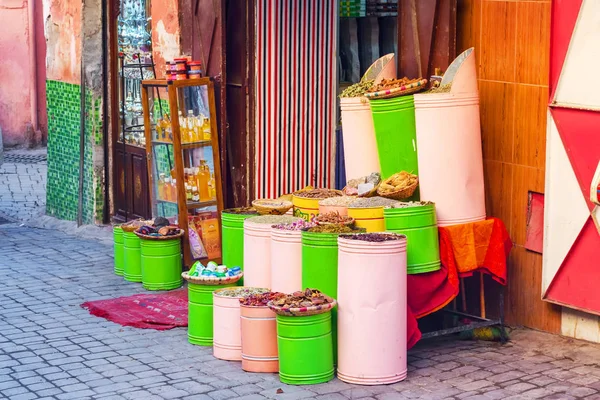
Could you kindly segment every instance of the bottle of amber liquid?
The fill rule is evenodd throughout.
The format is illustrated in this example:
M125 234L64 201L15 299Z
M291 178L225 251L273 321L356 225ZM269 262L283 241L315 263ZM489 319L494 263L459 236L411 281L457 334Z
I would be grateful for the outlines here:
M192 201L192 190L190 186L186 183L185 182L186 199L188 201Z
M211 200L217 199L216 198L216 190L214 174L213 172L209 181L209 196Z
M164 181L165 181L163 189L163 197L162 195L163 200L168 201L172 201L171 193L171 188L172 178L170 177L166 177Z
M192 201L197 202L199 201L199 192L198 187L194 186L192 188Z
M172 179L171 183L170 192L171 192L170 197L170 201L175 202L177 202L177 181L176 179Z
M203 159L200 167L200 184L199 188L200 196L200 201L206 201L210 200L210 197L208 189L208 184L210 177L209 167Z

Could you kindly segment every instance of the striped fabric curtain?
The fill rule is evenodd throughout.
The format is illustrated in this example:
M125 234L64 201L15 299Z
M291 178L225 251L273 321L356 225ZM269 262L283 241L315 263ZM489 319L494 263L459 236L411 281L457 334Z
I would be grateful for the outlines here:
M337 71L337 0L257 0L256 40L256 153L256 198L274 198L310 185L317 187L334 187Z

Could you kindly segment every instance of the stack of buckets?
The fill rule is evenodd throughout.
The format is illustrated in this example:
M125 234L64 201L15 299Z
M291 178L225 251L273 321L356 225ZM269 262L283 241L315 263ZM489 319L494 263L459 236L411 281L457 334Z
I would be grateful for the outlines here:
M133 232L124 231L120 225L115 225L113 229L114 247L114 271L116 275L123 276L128 282L141 282L144 288L148 290L170 290L178 288L183 284L181 276L182 264L180 237L169 239L142 239Z

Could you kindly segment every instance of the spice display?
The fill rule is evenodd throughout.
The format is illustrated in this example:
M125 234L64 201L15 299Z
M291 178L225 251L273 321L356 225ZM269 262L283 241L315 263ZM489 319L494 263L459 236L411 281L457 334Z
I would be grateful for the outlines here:
M276 292L266 292L268 293L255 294L239 299L241 305L256 307L262 307L266 306L270 301L278 299L278 298L286 296L284 293Z
M382 207L386 207L391 206L398 202L398 201L381 197L372 197L368 198L359 198L350 203L348 207L351 208L367 208Z
M316 233L346 233L361 232L358 230L356 230L346 225L332 224L326 225L319 225L315 227L307 229L307 232Z
M237 208L234 208L228 209L221 211L224 213L230 214L247 215L258 215L258 212L252 207L241 207Z
M447 93L451 91L452 84L450 83L447 84L435 87L424 93Z
M414 194L418 184L418 176L404 171L393 175L381 183L377 191L377 193L381 196L400 200L408 198Z
M303 291L298 291L291 294L276 298L270 303L275 306L285 308L298 308L309 307L332 303L333 299L316 289L310 289L308 288Z
M300 219L302 220L286 224L279 224L273 225L273 228L283 230L293 231L297 231L317 226L316 224L312 222L308 222L303 219Z
M295 193L295 196L303 198L324 199L326 198L342 196L342 193L339 191L331 189L310 189L312 190L303 191Z
M237 266L230 268L224 265L219 265L215 262L211 261L205 267L200 261L196 261L192 266L189 272L189 275L195 277L218 277L216 278L232 277L241 274L241 267Z
M328 206L348 206L352 201L356 200L356 197L352 196L341 196L337 197L332 197L325 199L323 199L319 201L319 205Z
M253 207L257 210L260 215L283 215L293 207L293 203L291 201L276 199L259 199L252 202Z
M341 216L337 211L333 211L325 214L321 214L314 218L314 222L319 225L334 224L347 225L351 225L354 223L354 219L350 217L346 216Z
M369 197L370 194L374 195L376 190L379 185L381 181L381 176L378 172L374 172L367 176L349 180L346 186L343 190L344 195L353 196L357 195L362 196Z
M389 233L362 233L364 234L344 235L339 236L344 239L357 240L365 241L370 242L381 242L399 240L407 237L404 235Z
M398 202L388 207L391 208L406 208L424 206L428 205L433 204L433 202L427 201L412 201L408 202Z
M344 90L342 92L339 96L341 98L354 97L358 97L362 96L374 86L374 80L367 80L365 81L361 81L348 87Z
M392 89L398 88L414 83L419 82L423 78L411 79L405 77L402 78L394 79L382 79L380 83L370 88L367 92L375 92Z
M249 218L248 221L253 223L264 224L269 224L273 225L278 224L287 224L295 222L299 222L300 218L291 216L283 215L263 215Z
M227 288L221 289L217 291L218 295L226 297L236 297L241 298L245 297L269 292L269 289L263 288L241 287L233 287L231 288Z

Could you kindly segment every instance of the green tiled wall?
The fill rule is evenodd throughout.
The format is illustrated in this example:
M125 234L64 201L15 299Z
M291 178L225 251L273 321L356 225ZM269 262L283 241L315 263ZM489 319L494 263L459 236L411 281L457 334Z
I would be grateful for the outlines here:
M46 86L48 121L48 155L47 214L62 219L73 220L77 219L79 182L80 126L80 86L63 82L48 80ZM103 182L99 180L103 175L102 171L94 171L93 162L93 145L102 145L102 123L100 113L101 99L93 97L91 93L87 91L85 105L86 110L85 127L84 168L83 191L83 222L90 225L97 219L102 219Z

